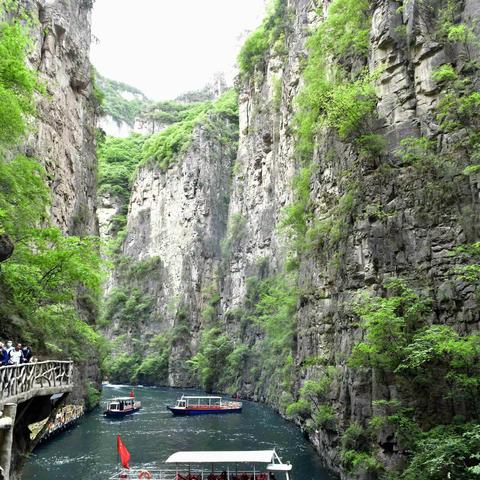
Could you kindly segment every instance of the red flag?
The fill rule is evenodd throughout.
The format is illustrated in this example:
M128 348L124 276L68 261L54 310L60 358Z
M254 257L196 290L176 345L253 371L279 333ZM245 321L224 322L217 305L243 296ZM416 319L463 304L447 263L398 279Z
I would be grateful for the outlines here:
M129 464L129 463L131 456L121 438L119 434L117 437L117 448L120 458L122 466L127 469L130 469Z
M130 397L133 397L131 398L135 397L135 394L133 388L130 392Z

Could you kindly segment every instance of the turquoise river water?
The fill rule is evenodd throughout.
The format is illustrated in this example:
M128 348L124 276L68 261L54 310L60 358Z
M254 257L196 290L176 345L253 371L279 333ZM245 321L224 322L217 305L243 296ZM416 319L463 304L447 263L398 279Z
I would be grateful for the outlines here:
M281 418L267 406L250 402L244 402L243 414L211 415L188 417L173 417L164 405L173 403L181 394L179 389L136 387L135 392L142 405L141 411L122 420L111 420L104 417L100 408L85 416L76 427L41 446L32 454L23 474L23 480L106 480L118 470L119 463L116 448L116 437L119 433L131 454L131 467L161 468L165 459L173 452L181 450L262 450L274 447L283 461L290 461L293 465L292 480L334 480L332 476L322 467L320 460L314 449L305 439L297 427ZM128 395L130 386L106 386L103 393L103 400L111 397Z

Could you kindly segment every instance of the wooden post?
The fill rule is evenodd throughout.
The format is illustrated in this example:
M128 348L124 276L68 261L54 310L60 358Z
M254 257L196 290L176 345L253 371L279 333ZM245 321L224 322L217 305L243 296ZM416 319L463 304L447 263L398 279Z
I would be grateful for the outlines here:
M9 403L4 406L3 417L10 418L11 420L11 427L1 430L0 431L0 466L3 470L3 474L5 479L9 479L10 473L11 458L12 454L13 433L14 427L17 408L17 404Z

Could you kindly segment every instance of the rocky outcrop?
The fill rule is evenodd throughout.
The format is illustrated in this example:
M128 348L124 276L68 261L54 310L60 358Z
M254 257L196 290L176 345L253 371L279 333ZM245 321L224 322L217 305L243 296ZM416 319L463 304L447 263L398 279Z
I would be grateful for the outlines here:
M13 253L14 249L14 245L11 239L6 235L0 235L0 262L2 262L8 259Z
M26 155L39 159L47 172L47 182L51 192L51 220L65 235L98 235L98 222L96 212L96 196L97 170L95 132L96 120L96 102L94 98L89 55L91 36L91 2L80 0L71 1L39 0L33 6L31 2L24 2L34 19L33 35L34 47L29 59L33 68L37 70L46 93L37 97L37 112L32 130L24 147ZM94 361L89 365L83 365L76 374L79 380L78 388L73 395L79 400L85 398L87 394L85 390L88 382L100 386L99 362ZM83 306L80 296L77 305L83 319L91 324L96 320L90 306Z
M221 257L220 243L225 234L230 193L231 175L235 151L235 141L237 126L221 116L211 114L207 120L195 127L188 149L177 157L166 170L152 161L139 168L133 183L128 215L127 233L122 247L122 256L129 265L132 273L126 275L120 266L114 273L109 290L110 294L116 289L137 287L142 293L142 298L152 299L148 317L141 325L130 324L126 333L119 319L114 317L108 334L114 336L122 333L133 334L145 344L155 334L169 331L187 317L192 336L173 346L169 384L174 385L188 384L190 380L182 360L189 357L189 347L195 344L202 321L200 313L206 301L205 296L207 291L216 285ZM135 278L135 265L148 271ZM126 350L133 348L131 342L127 342Z
M91 2L79 0L69 2L40 0L36 4L34 15L40 21L36 29L35 48L30 59L32 64L38 71L46 89L46 95L38 97L37 108L38 114L35 128L28 141L26 153L41 160L47 172L52 198L51 214L55 224L68 234L98 234L96 214L96 167L95 134L96 116L94 104L89 55L91 36Z
M309 185L310 224L334 217L340 198L350 200L332 239L319 238L297 257L299 298L294 319L292 371L294 384L284 397L293 401L306 380L318 380L330 366L335 370L327 396L336 427L310 425L306 418L298 419L328 466L345 478L375 478L368 472L347 473L341 458L341 436L350 424L365 426L376 412L374 401L398 401L400 394L394 380L369 369L351 369L347 362L353 347L365 335L350 307L360 291L383 294L387 278L402 277L415 290L432 299L431 322L453 326L460 334L479 330L478 299L472 285L455 277L453 248L479 240L479 176L462 174L463 158L452 158L459 163L440 176L404 160L398 152L402 139L423 137L429 145L435 145L437 156L450 156L452 146L465 131L445 132L439 127L438 110L446 86L432 74L439 66L447 64L468 69L468 61L479 56L476 48L442 42L434 28L436 11L423 2L383 1L370 1L371 27L366 57L349 59L356 70L368 69L374 80L377 103L369 131L382 141L367 156L352 138L341 138L332 126L318 129L311 160L313 173ZM185 308L188 332L181 344L174 344L170 361L169 385L191 385L192 378L177 366L197 352L201 330L211 327L201 314L209 298L206 292L211 284L219 295L215 307L216 325L226 332L234 345L244 344L251 353L266 338L254 315L248 281L283 276L291 245L281 226L285 208L295 199L293 180L300 168L295 153L294 117L297 106L295 98L302 86L302 65L307 56L306 41L310 30L323 21L331 1L290 0L285 40L287 49L271 48L253 75L239 80L240 125L238 150L230 185L231 152L199 127L187 153L165 172L154 165L143 166L135 180L128 217L128 233L123 245L123 256L138 261L158 256L160 263L155 275L141 280L156 305L136 333L143 339L177 325L179 307ZM265 366L249 360L243 367L241 377L235 388L248 397L266 401L284 411L283 385L272 386L262 375ZM391 468L401 466L406 456L387 427L378 434L377 445L381 462ZM464 19L476 27L480 3L470 0L460 6ZM451 418L463 409L441 401L435 415ZM421 399L412 400L419 417L434 410ZM353 179L351 192L345 188L345 179ZM286 360L270 358L270 364Z

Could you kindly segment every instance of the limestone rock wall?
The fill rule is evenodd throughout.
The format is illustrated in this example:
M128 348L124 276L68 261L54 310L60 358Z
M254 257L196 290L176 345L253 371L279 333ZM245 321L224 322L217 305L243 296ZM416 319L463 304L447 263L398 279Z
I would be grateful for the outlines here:
M266 63L264 70L256 73L255 78L239 82L240 137L228 217L240 216L245 224L241 237L234 245L228 260L228 270L223 283L223 313L240 305L246 292L246 278L258 274L258 264L264 258L268 263L269 275L282 270L286 254L285 236L277 230L282 216L282 210L293 200L292 181L297 169L293 160L294 144L292 125L294 110L294 100L301 82L301 60L305 54L305 41L308 30L315 18L315 7L308 1L289 2L292 13L291 32L287 42L289 53L280 55L273 53Z
M334 131L323 129L316 140L310 198L315 218L325 218L342 193L344 171L354 172L357 181L360 210L346 217L346 230L334 249L320 248L300 256L298 288L301 292L295 317L294 395L308 379L316 379L324 365L334 366L336 373L329 399L338 422L338 430L315 429L308 434L327 465L346 479L352 477L341 469L340 434L352 421L365 425L373 414L372 399L392 400L397 397L396 385L387 378L378 378L370 372L349 369L346 363L354 344L362 339L362 332L348 307L361 289L381 293L385 279L394 276L405 278L412 287L434 299L433 320L454 326L460 333L479 329L478 303L472 286L454 280L452 247L479 240L479 178L457 175L452 180L453 190L433 188L427 176L418 175L411 166L400 162L396 153L402 139L422 134L445 152L453 140L451 135L440 133L436 113L443 86L433 80L432 72L443 63L462 64L466 55L458 48L445 47L434 35L431 12L423 8L425 2L370 1L372 20L367 68L378 75L375 81L377 97L375 132L387 139L386 151L373 160L360 159L358 150L348 140L340 141ZM204 129L198 128L188 151L164 172L154 165L145 165L135 179L128 217L128 233L123 245L123 256L138 261L159 256L160 267L142 281L156 305L139 334L142 339L177 325L179 307L185 308L190 338L174 347L170 361L169 385L191 385L192 379L179 366L196 352L199 336L205 325L201 312L207 300L206 292L213 283L221 294L217 310L219 324L235 343L245 343L250 349L264 338L264 333L253 325L244 330L232 313L246 304L247 278L255 276L273 276L283 271L290 245L280 227L283 209L294 200L293 178L299 169L294 153L293 120L296 106L295 97L302 85L302 65L307 53L305 45L310 29L322 21L331 1L288 0L290 24L286 38L287 52L270 51L264 67L246 80L238 80L240 119L238 151L234 161L235 145L226 146ZM279 408L280 399L254 387L247 367L239 389L244 395L265 400ZM385 465L399 465L402 453L387 432L379 441ZM465 19L480 13L480 1L468 0L461 4ZM446 417L455 414L449 406L443 406ZM235 238L231 237L232 226L236 226Z
M153 335L170 330L187 316L191 335L177 347L173 346L169 383L176 386L191 382L182 359L189 358L191 348L195 348L202 320L200 314L209 292L215 289L220 261L221 240L224 236L226 228L232 169L236 148L237 126L220 116L211 114L207 123L196 126L188 149L177 157L167 170L163 170L153 161L140 168L133 183L128 215L127 233L122 248L121 256L132 264L158 260L154 269L134 283L147 296L153 300L153 306L147 319L138 332L138 326L132 327L143 341L148 341ZM117 270L113 274L110 291L125 285L125 280ZM110 334L118 327L118 319L114 318Z
M341 195L341 179L345 171L357 171L363 205L380 206L386 215L361 214L349 219L348 233L336 250L305 254L301 259L299 274L300 299L296 319L296 389L300 388L306 379L316 379L322 367L301 367L313 357L333 366L340 372L332 388L332 401L342 429L354 421L364 425L373 414L372 399L396 399L395 385L387 380L349 369L345 364L353 345L361 339L361 331L347 308L361 289L380 292L385 279L398 276L408 279L410 285L434 299L435 322L451 324L462 333L479 329L478 305L473 288L454 279L452 247L478 240L479 198L478 181L467 177L459 180L453 196L432 193L428 179L420 177L409 168L398 165L395 151L405 137L423 135L447 149L453 138L439 132L436 110L443 88L431 78L435 69L446 63L457 65L465 60L461 50L444 46L436 39L431 12L417 2L407 2L402 10L396 1L371 1L372 23L368 61L370 72L381 71L376 83L378 124L376 131L388 140L387 152L376 165L365 164L358 173L359 153L347 142L341 142L328 129L319 135L314 155L315 173L311 187L311 198L317 219L327 216L333 199ZM245 220L243 236L235 245L229 261L229 270L222 284L223 314L245 302L246 278L259 273L259 266L266 257L268 274L277 274L285 262L287 243L278 228L282 210L292 198L292 178L296 170L293 152L294 140L291 132L294 97L302 82L299 64L304 54L308 28L320 22L330 2L317 2L316 14L313 2L289 1L295 17L288 39L288 56L281 59L271 53L264 72L257 72L254 79L240 85L240 140L229 213L242 215ZM327 465L347 478L340 466L340 440L337 432L320 429L309 435ZM390 438L385 434L384 461L392 466L400 462L397 446L390 452ZM464 4L464 17L474 24L479 5ZM275 109L273 90L279 77L282 85L281 101ZM380 164L396 167L389 177L378 175ZM257 333L248 333L242 339L251 343ZM251 385L243 385L243 393L251 396ZM267 401L277 405L280 399L267 397Z
M40 23L36 28L35 48L30 59L33 66L37 69L46 88L46 95L39 98L37 103L38 119L28 141L27 150L29 154L40 159L47 170L49 183L52 193L52 219L66 234L98 234L98 223L96 217L96 167L95 134L96 116L92 96L91 67L89 59L91 36L91 2L83 0L65 2L60 0L40 0L35 2L34 13Z
M47 93L37 98L37 115L30 135L25 146L26 153L42 162L47 172L47 181L51 191L51 216L53 223L68 235L98 235L98 223L96 211L96 198L97 168L95 134L96 120L96 110L91 79L91 67L89 56L91 37L91 12L92 2L85 0L39 0L35 2L24 2L37 22L34 28L34 48L29 60L37 71ZM90 381L99 388L101 381L98 362L94 361L90 364L83 365L77 373L79 388L72 394L79 399L85 398L84 386ZM85 321L94 323L96 314L79 302L78 309Z

